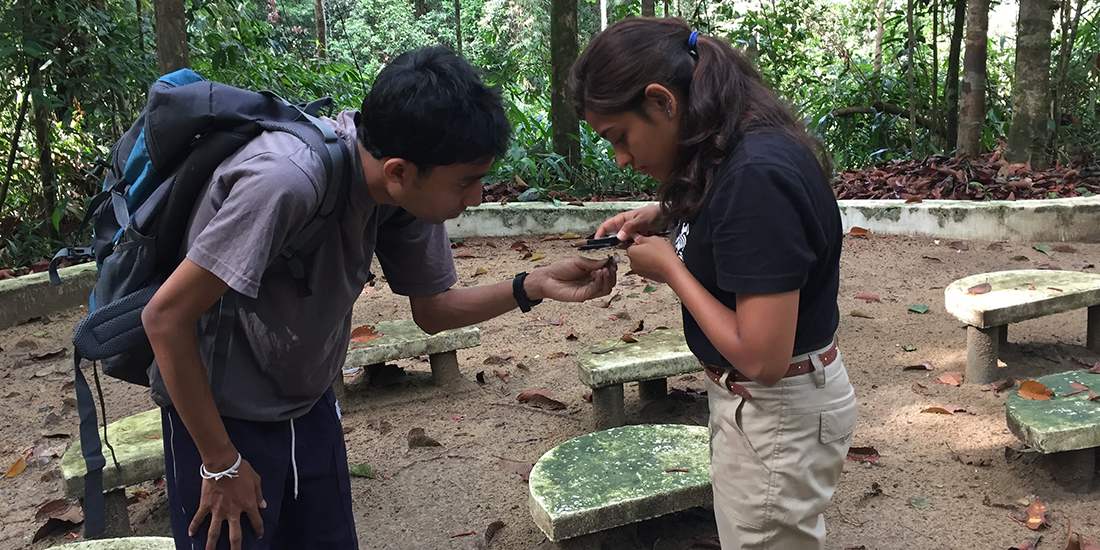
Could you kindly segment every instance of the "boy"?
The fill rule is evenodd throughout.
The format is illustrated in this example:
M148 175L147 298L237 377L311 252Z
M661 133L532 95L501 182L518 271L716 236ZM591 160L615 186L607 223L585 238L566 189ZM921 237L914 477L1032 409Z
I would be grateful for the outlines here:
M302 298L290 273L269 267L277 253L308 222L323 193L325 170L319 157L293 135L267 131L222 162L199 199L186 236L184 260L148 304L141 317L157 359L150 371L153 398L162 408L170 515L177 548L357 549L345 447L331 382L342 368L350 332L352 307L367 281L372 256L377 255L392 291L409 297L414 320L428 333L474 324L520 307L524 312L544 298L575 302L609 294L615 282L614 265L573 257L495 286L451 290L457 279L444 222L481 203L481 179L506 148L511 133L498 92L484 85L473 67L444 48L428 48L401 55L379 75L360 112L345 111L329 122L352 155L351 186L337 226L313 255L308 281L313 296ZM212 392L208 376L221 300L230 300L237 313L222 384Z

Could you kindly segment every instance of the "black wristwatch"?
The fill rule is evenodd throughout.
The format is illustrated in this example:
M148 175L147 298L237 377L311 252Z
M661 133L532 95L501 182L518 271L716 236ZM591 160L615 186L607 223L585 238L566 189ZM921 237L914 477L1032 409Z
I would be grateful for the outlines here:
M524 284L525 279L529 273L523 272L516 275L513 281L513 295L521 311L525 313L531 311L532 307L541 303L541 299L531 301L525 291Z

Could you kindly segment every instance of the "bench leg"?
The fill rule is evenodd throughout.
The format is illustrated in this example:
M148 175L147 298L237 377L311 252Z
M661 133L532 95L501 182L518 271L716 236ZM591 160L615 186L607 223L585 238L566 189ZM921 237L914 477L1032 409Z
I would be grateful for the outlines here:
M1001 327L980 328L973 326L967 326L967 357L965 377L967 382L978 384L985 384L998 380L997 363L999 348Z
M1087 328L1086 347L1091 350L1096 352L1100 352L1100 306L1090 306L1087 311Z
M667 387L667 378L658 378L660 379L647 380L638 382L639 394L641 400L655 400L666 396L668 392Z
M999 327L999 345L1004 345L1008 344L1008 324Z
M105 515L105 532L99 538L117 538L132 536L128 514L128 506L126 494L124 489L117 489L104 493Z
M436 385L445 385L461 378L456 351L443 352L445 353L431 354L429 357L433 380Z
M623 385L617 384L600 388L593 389L592 398L596 416L595 422L597 430L601 430L624 426L624 394Z

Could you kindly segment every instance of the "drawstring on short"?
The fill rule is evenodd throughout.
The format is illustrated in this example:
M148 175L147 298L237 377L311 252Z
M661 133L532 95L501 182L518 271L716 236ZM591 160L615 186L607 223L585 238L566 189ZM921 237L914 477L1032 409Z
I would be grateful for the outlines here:
M294 497L297 501L299 485L299 481L296 463L296 438L294 424L294 419L290 419L291 439L291 462L294 481Z

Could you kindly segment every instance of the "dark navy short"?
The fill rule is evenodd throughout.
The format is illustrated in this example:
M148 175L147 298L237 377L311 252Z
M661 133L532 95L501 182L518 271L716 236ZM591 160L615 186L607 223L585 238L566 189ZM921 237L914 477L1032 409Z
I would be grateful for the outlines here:
M242 514L243 550L357 550L358 546L351 501L350 482L343 431L334 395L331 389L305 415L292 421L260 422L222 418L230 439L242 456L261 477L261 488L268 507L260 510L265 534L262 539L257 539L246 516ZM187 530L199 505L202 481L199 475L201 456L174 407L162 408L162 418L171 527L177 550L204 550L210 521L209 516L194 537L188 537ZM228 525L223 524L217 550L229 550Z

